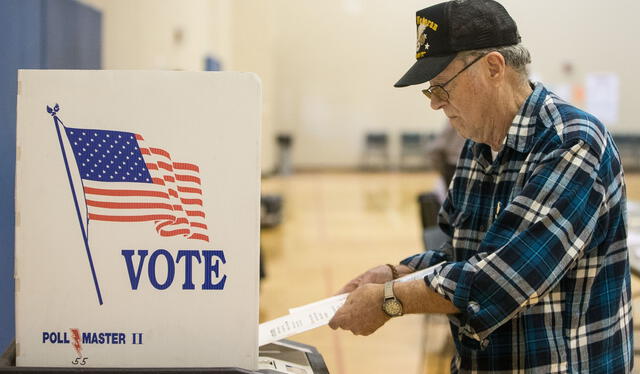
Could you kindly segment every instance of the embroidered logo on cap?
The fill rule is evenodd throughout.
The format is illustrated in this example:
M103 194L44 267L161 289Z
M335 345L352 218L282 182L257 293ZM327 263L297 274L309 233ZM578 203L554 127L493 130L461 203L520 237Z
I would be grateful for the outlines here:
M416 58L418 59L424 57L427 53L430 46L427 40L427 28L437 32L438 24L426 18L418 16L417 18L416 16L417 30Z
M417 35L418 33L417 40L416 52L418 55L420 51L424 46L425 51L429 49L429 45L427 42L427 36L425 32L427 26L425 25L419 24L418 26ZM427 52L423 52L423 56L425 53ZM418 58L420 57L419 55Z

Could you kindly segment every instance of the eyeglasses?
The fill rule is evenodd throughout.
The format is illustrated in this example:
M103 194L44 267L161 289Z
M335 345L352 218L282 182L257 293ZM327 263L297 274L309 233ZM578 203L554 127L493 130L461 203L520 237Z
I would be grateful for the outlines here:
M471 62L467 65L451 78L442 85L434 85L422 90L422 92L430 101L432 98L432 96L436 96L439 99L443 101L448 101L449 97L449 94L445 88L446 84L447 85L463 72L476 62L486 55L481 55L477 57Z

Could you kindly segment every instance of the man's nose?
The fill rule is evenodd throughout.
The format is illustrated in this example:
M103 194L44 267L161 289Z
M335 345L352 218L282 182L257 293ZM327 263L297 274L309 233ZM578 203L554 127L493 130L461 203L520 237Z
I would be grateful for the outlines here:
M442 108L446 103L446 101L439 98L435 95L433 95L430 100L430 105L433 110L437 110L442 109Z

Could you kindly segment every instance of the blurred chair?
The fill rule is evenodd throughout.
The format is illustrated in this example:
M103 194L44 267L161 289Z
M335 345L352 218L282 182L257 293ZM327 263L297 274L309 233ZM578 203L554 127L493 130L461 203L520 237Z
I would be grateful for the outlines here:
M266 195L261 195L261 219L260 223L261 229L268 228L272 228L280 224L282 220L282 196L278 195L268 195L264 194Z
M293 170L292 165L291 155L291 151L293 140L292 136L289 134L280 134L276 136L276 141L278 148L278 157L276 169L277 174L282 175L291 175Z
M425 250L438 248L445 242L447 238L440 228L437 223L438 215L441 206L439 196L434 192L428 192L418 195L418 201L422 227L422 238Z
M369 132L365 134L365 140L364 149L362 155L362 162L361 166L363 170L388 170L390 167L389 144L387 133L377 132Z
M428 143L427 152L433 167L442 177L446 186L449 185L455 173L456 165L463 147L465 143L465 139L456 132L453 127L447 123L443 128L441 132L434 137L433 140Z
M283 203L282 196L278 195L261 195L260 204L261 202L261 211L260 224L261 230L274 228L280 224L282 220L282 209ZM261 246L260 251L260 279L266 278L266 268L262 248Z
M425 170L428 166L428 160L425 145L425 138L422 134L414 132L402 132L400 139L400 160L399 165L402 170Z
M635 171L640 170L640 136L629 134L622 134L618 133L613 135L614 141L619 151L625 171Z

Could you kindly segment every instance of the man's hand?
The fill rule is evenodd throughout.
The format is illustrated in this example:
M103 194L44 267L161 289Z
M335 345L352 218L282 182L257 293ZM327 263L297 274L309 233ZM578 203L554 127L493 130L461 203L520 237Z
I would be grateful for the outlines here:
M382 284L393 279L391 269L386 265L379 265L363 273L346 284L337 294L349 293L353 291L357 288L363 285L372 283L377 284ZM401 277L402 276L411 273L413 270L406 266L402 265L397 265L395 267Z
M379 284L366 284L358 287L350 294L345 303L336 313L329 323L329 326L333 329L341 328L350 331L356 335L370 335L387 322L391 318L382 311L383 293L383 285ZM388 272L390 272L389 268L385 266ZM389 275L388 280L392 277Z

